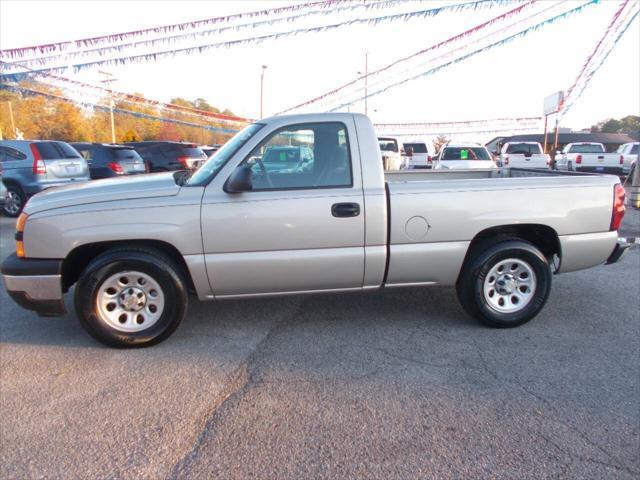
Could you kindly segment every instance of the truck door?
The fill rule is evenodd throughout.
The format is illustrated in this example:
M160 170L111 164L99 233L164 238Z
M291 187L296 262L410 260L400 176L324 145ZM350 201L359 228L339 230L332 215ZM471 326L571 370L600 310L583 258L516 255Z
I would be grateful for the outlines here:
M201 215L203 242L207 270L213 293L216 297L357 288L362 288L364 271L364 202L358 150L350 142L355 142L355 125L341 122L318 122L292 125L277 129L268 135L240 163L252 169L252 191L226 194L220 181L205 191Z

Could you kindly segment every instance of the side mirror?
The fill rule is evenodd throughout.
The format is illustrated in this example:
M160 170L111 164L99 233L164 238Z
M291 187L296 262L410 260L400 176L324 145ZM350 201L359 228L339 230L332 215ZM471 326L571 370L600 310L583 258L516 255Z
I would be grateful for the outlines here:
M557 154L555 155L560 155L563 153L559 150L558 149L555 153Z
M237 167L232 173L224 186L224 191L228 193L240 193L252 190L252 174L251 165L244 164Z

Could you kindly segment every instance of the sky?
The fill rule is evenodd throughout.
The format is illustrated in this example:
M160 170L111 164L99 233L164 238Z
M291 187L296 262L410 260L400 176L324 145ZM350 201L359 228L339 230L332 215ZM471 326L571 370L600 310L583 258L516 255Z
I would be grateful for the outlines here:
M228 108L238 115L254 118L259 116L261 65L267 65L264 80L264 113L269 116L351 80L364 70L367 51L369 72L405 55L429 46L515 7L514 3L489 9L444 13L435 17L374 25L358 25L326 32L306 34L250 45L210 50L201 54L178 56L149 63L93 68L77 74L67 71L66 76L93 83L102 78L97 70L109 70L117 79L113 86L115 90L141 93L150 98L167 101L172 97L204 98L221 109ZM374 122L436 122L541 115L544 97L571 85L620 4L620 0L604 0L578 14L423 78L410 82L368 99L368 113ZM0 0L0 50L126 31L292 4L280 1L56 1ZM561 126L579 129L588 127L603 119L640 114L640 23L638 16L580 98L563 119ZM332 23L359 16L361 12L342 12L338 15L307 18L298 23L283 23L264 29L248 30L197 40L201 43L238 38L322 23ZM367 16L430 8L461 1L427 1L408 2L392 9L368 11ZM364 104L360 101L349 107L350 111L364 112ZM568 0L566 9L585 2ZM541 4L551 7L558 1L542 0ZM320 110L332 104L313 107Z

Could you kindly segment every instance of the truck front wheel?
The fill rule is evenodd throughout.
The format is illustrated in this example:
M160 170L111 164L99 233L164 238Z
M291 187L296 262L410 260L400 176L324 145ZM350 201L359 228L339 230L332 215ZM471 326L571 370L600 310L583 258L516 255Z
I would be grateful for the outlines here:
M528 242L516 239L503 241L493 245L484 244L485 248L479 247L471 257L464 268L457 283L458 298L466 312L486 325L501 328L515 327L526 323L538 314L546 302L550 291L552 275L548 260L535 246Z
M188 302L187 290L179 268L172 260L160 251L144 248L111 249L95 258L85 269L78 280L75 292L75 308L81 324L97 340L111 347L143 347L159 343L171 335L185 316Z

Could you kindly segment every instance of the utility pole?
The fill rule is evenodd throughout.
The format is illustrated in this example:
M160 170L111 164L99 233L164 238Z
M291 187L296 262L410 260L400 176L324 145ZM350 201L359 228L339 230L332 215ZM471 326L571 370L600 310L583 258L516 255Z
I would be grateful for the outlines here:
M263 117L263 95L264 89L263 89L265 70L267 69L267 65L262 65L261 79L260 86L260 119L264 118Z
M106 84L106 89L108 93L109 106L110 110L111 130L112 143L116 143L115 129L114 114L113 110L114 104L112 97L111 88L109 84L112 82L116 81L116 80L111 73L103 71L99 71L99 73L105 76L105 79L100 82Z
M2 102L2 103L6 103L8 105L8 109L11 127L11 134L15 136L14 137L15 139L16 132L14 118L12 108L12 102L10 101Z

